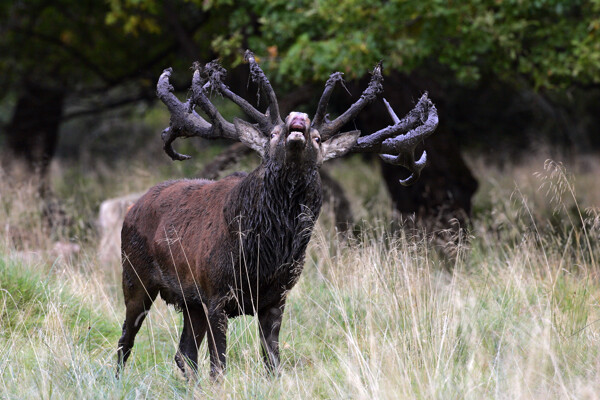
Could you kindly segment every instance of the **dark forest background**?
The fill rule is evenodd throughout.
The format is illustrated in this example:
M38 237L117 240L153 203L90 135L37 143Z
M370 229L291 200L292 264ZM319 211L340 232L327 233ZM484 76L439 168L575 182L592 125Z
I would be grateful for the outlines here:
M67 163L81 163L93 169L96 160L113 161L159 154L161 131L139 120L164 120L164 111L157 102L154 85L163 69L173 66L175 87L185 97L191 76L190 66L195 61L207 62L218 57L229 72L227 82L234 91L255 100L257 90L248 83L248 68L243 63L243 50L251 48L276 89L283 114L294 109L312 114L329 73L343 71L348 91L338 89L330 107L332 114L343 112L365 88L373 65L384 60L384 96L400 114L409 110L425 90L439 109L440 123L436 134L425 144L431 163L415 186L404 189L397 181L407 173L399 168L382 164L382 173L398 212L417 215L418 219L434 216L445 227L453 217L465 223L471 210L471 198L479 185L460 154L470 150L501 166L513 162L542 147L569 157L597 153L600 143L600 0L551 0L381 1L363 0L329 1L94 0L15 1L1 0L0 9L0 144L5 179L35 180L42 197L54 197L48 177L50 162L57 157ZM364 132L371 132L390 123L382 103L376 104L352 123Z

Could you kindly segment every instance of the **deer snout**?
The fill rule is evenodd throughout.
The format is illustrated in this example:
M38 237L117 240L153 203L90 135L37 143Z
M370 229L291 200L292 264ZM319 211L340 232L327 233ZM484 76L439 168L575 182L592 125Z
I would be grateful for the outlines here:
M287 119L288 133L286 142L290 144L295 143L302 144L306 142L309 129L310 121L307 114L296 112L291 112Z
M289 144L296 143L300 144L304 144L306 142L305 133L300 131L290 131L286 141Z

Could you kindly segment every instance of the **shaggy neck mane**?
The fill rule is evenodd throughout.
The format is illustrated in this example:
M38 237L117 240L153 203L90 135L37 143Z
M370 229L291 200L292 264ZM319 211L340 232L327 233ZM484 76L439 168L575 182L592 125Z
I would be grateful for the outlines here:
M238 215L237 227L241 228L244 254L240 254L241 262L245 264L251 276L255 276L257 268L261 284L267 284L278 276L280 272L289 272L291 268L301 268L306 248L310 238L314 224L320 212L322 200L321 183L318 171L315 167L309 169L298 166L290 167L267 161L250 174L240 185Z

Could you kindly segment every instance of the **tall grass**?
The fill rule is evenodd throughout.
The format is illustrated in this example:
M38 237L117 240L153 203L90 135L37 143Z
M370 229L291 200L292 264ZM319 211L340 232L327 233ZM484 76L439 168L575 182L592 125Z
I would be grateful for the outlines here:
M537 159L508 172L480 165L482 189L476 198L474 223L469 242L458 251L451 273L440 265L437 254L425 241L390 231L388 202L374 169L356 160L351 161L365 179L354 180L349 177L342 182L355 194L352 205L385 204L374 209L356 211L366 227L359 238L340 241L324 219L316 227L307 255L304 273L289 297L281 334L282 376L270 377L263 370L256 319L244 316L231 322L228 337L228 372L220 385L209 382L206 343L201 346L199 379L188 383L179 373L173 361L181 328L181 315L157 301L137 337L132 356L119 381L115 379L116 345L124 315L117 264L99 271L94 247L85 244L81 255L67 261L46 250L33 260L5 240L0 248L0 398L327 398L388 399L407 398L597 398L600 391L600 287L598 276L600 222L595 205L600 204L596 165L583 169ZM341 165L332 173L344 180ZM1 223L14 215L6 212Z

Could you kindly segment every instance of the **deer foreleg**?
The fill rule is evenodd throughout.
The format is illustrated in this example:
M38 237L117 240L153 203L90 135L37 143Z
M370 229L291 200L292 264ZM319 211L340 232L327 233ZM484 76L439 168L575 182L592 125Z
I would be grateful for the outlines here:
M269 308L263 311L259 311L258 316L260 328L260 334L262 347L263 359L266 367L269 372L275 373L279 373L280 360L279 345L279 335L283 314L285 304L283 301L280 305L276 307Z

